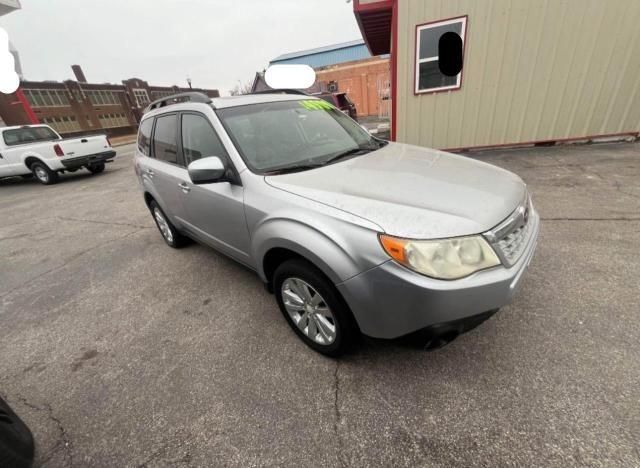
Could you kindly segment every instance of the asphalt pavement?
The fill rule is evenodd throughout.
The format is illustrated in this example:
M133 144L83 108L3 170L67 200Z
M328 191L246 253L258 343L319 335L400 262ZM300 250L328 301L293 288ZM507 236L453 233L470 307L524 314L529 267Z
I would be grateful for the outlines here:
M83 171L63 176L59 184L45 187L32 180L12 179L0 182L0 392L33 430L37 445L36 466L147 466L151 467L226 466L426 466L581 466L640 467L640 143L598 145L487 152L472 156L517 172L528 184L543 220L538 250L516 300L485 323L441 349L429 353L403 341L362 340L356 351L336 361L312 352L292 332L255 274L200 244L174 251L164 244L146 208L132 168L133 145L118 148L118 159L97 177Z

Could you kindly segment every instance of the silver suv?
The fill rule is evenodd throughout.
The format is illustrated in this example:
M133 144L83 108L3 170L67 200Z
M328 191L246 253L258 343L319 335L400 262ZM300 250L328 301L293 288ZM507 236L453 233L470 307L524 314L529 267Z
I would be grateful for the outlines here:
M337 356L361 333L378 338L394 338L423 330L433 340L446 342L483 320L511 300L534 253L540 221L521 178L508 171L463 157L439 151L378 140L329 103L307 95L289 94L264 94L210 99L196 92L152 102L140 125L135 165L147 205L167 245L178 248L189 238L210 246L256 271L276 300L287 322L306 344L324 354Z

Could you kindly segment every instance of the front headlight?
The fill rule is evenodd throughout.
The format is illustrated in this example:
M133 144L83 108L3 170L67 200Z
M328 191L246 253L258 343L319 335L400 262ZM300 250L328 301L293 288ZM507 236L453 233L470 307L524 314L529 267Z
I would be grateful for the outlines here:
M412 270L430 277L449 280L462 278L480 270L486 269L500 264L501 262L492 248L482 236L473 236L447 239L423 241L398 238L381 234L379 238L384 249L393 259Z

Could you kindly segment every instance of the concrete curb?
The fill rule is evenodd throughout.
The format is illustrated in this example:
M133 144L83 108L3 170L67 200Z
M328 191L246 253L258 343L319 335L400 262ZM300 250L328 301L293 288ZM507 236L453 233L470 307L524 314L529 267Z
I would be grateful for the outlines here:
M113 143L112 142L112 147L116 147L123 146L135 143L136 142L136 138L133 138L133 139L126 141L120 141Z

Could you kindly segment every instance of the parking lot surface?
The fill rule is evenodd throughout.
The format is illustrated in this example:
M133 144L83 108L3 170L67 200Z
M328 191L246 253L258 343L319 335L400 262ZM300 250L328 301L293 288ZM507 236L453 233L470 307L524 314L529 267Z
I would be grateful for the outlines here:
M53 187L19 179L0 181L0 392L32 429L37 442L37 466L466 466L640 466L640 256L640 144L626 143L486 152L472 156L517 172L528 184L543 221L538 250L516 300L484 324L438 351L427 352L402 341L385 342L365 338L354 352L336 361L312 352L292 332L255 274L202 245L174 251L164 244L144 204L132 167L133 145L118 148L119 158L101 175L69 174Z

